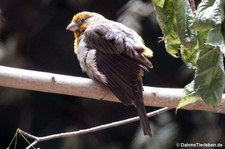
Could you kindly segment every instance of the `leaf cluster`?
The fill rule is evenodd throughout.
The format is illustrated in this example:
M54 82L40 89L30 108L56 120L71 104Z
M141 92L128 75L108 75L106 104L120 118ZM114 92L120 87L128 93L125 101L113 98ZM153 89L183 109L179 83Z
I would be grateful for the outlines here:
M224 89L225 82L224 65L224 60L223 56L225 53L225 43L224 39L225 33L225 21L224 23L225 15L224 13L225 9L225 0L202 0L198 6L196 10L192 10L189 0L152 0L154 6L156 11L158 22L162 31L164 36L163 38L167 52L174 57L181 57L183 61L187 64L187 66L195 70L195 76L192 82L185 86L185 90L186 96L182 98L178 108L197 101L202 100L211 107L217 107L221 104L221 100Z

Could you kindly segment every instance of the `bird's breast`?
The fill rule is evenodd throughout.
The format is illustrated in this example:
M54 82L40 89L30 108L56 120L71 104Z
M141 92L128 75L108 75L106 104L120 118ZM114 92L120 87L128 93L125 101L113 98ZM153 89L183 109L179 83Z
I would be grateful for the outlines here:
M74 50L77 55L81 68L84 72L86 72L89 77L93 79L97 80L105 84L107 83L107 79L105 75L101 72L100 72L98 67L97 66L96 57L97 51L96 49L92 49L88 48L88 47L84 41L84 36L80 36L77 40L75 45L75 49Z

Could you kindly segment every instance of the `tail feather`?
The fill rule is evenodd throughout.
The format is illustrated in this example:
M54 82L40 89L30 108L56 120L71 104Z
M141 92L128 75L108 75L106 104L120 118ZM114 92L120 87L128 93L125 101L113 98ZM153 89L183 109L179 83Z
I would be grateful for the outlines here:
M135 107L136 105L137 112L139 116L140 120L140 123L144 133L144 135L149 135L151 138L152 134L149 121L147 115L146 116L146 111L143 101L137 100L136 99Z

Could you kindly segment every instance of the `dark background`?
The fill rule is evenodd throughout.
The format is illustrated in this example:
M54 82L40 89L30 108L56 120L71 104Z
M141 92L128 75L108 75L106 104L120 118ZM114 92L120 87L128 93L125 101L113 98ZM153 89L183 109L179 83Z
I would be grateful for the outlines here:
M180 59L175 59L166 53L163 42L159 42L159 39L162 35L155 19L155 14L149 1L130 0L129 2L126 0L43 0L0 0L0 64L2 65L20 68L86 77L86 75L82 73L75 55L73 51L73 42L74 38L72 33L65 30L71 19L74 14L81 11L94 11L100 13L106 17L113 20L118 20L135 29L144 38L146 45L154 51L154 56L151 60L154 66L153 70L145 74L144 79L144 85L173 88L174 87L182 88L193 79L193 72L187 69L185 65ZM45 93L0 87L0 149L6 148L9 144L18 127L32 134L39 136L87 128L135 116L137 111L132 107L127 107L121 104L80 98L62 95ZM179 110L177 116L174 110L172 110L151 118L151 122L154 133L152 140L143 136L142 131L139 127L139 122L132 123L122 126L80 136L43 142L38 144L36 147L44 148L64 149L71 148L95 148L99 149L104 148L114 149L131 148L175 148L177 142L190 143L221 143L225 146L225 115L207 112ZM18 140L17 148L24 148L28 145L20 136ZM157 109L153 107L147 107L147 111L153 111Z

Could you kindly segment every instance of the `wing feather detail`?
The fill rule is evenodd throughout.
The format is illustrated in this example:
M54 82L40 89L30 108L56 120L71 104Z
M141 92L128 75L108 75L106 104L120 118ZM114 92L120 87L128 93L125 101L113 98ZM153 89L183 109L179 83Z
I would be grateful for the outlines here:
M113 54L107 55L105 53L101 52L97 52L96 54L97 66L99 70L100 71L105 75L107 79L107 83L106 84L119 99L120 100L126 105L134 104L133 103L133 101L140 98L141 97L137 97L139 87L143 88L142 87L139 82L142 81L138 79L139 72L141 69L137 63L131 60L127 57L126 56Z
M105 26L101 25L97 26L93 26L85 31L85 42L87 43L87 47L91 49L95 49L109 54L122 54L122 53L127 56L141 64L143 68L147 70L153 68L153 67L150 61L144 56L143 51L144 53L144 48L140 46L136 46L138 45L142 45L143 44L141 38L139 39L140 36L131 30L127 29L127 32L121 31L125 29L124 28L122 29L120 28L121 26L114 25L114 27L111 23L111 26ZM133 36L136 35L135 37Z

